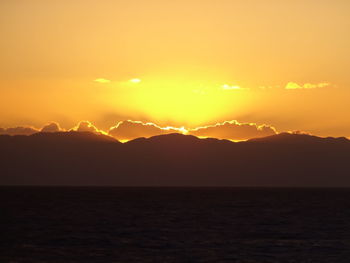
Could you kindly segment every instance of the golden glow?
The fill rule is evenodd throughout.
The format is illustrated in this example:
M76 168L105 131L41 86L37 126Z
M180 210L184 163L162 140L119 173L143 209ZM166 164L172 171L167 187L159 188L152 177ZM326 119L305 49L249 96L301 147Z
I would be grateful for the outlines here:
M27 125L41 126L51 120L57 121L67 130L81 120L90 120L100 128L107 130L120 121L131 119L156 123L163 127L196 127L229 120L251 123L266 123L275 127L280 131L301 130L322 136L350 136L349 114L350 78L348 72L350 57L350 0L305 1L257 0L179 0L175 1L151 0L85 1L10 0L0 2L0 127Z
M208 80L208 76L204 77L200 80L190 79L191 78L184 79L173 75L171 76L158 76L155 78L149 78L145 77L142 82L138 82L138 86L132 87L125 83L121 83L115 92L116 96L120 96L119 88L127 94L126 100L130 101L134 109L141 111L151 120L156 120L166 124L171 124L179 126L195 126L214 121L219 116L225 114L225 112L235 110L238 112L244 108L244 104L248 104L250 94L230 95L223 91L220 87L219 81ZM242 100L245 96L246 101Z

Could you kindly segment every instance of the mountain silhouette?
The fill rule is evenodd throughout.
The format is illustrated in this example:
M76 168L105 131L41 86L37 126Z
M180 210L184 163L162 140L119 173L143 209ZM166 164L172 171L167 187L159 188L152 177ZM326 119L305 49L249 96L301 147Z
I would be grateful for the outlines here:
M268 187L272 186L299 187L326 187L350 186L349 158L350 154L350 141L345 138L324 138L303 134L294 134L284 133L242 142L235 142L210 138L206 139L200 139L191 135L173 134L161 135L148 138L139 138L126 143L122 143L109 136L85 132L58 132L54 133L38 133L28 136L18 136L0 135L0 185L100 185L123 186L257 186Z

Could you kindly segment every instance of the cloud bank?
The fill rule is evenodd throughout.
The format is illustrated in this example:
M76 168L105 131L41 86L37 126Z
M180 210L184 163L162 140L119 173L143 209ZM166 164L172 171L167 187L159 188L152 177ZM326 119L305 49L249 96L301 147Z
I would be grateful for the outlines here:
M153 123L144 123L140 121L134 121L128 120L119 122L116 126L110 128L108 134L114 137L119 140L129 140L141 137L151 137L156 135L160 135L174 133L187 133L183 128L167 127L161 127Z
M102 134L106 135L107 133L101 130L100 130L90 122L88 121L80 121L76 126L71 129L70 130L70 131L85 132L89 132L97 134Z
M263 137L273 135L278 133L275 128L271 126L265 125L258 125L254 123L240 123L234 120L231 121L227 121L213 125L195 128L196 129L189 130L188 134L190 134L199 137L214 137L219 139L242 140L247 140L247 139Z
M50 122L52 123L49 123L43 126L40 131L43 132L57 132L64 131L60 126L59 124L55 122Z
M96 134L108 135L120 141L126 141L142 137L149 137L174 133L187 134L199 137L211 137L220 139L239 140L245 140L273 135L278 133L274 127L267 125L258 125L254 123L240 123L234 120L191 129L171 127L161 127L153 123L146 123L139 121L126 120L128 121L121 121L107 131L100 130L95 125L88 121L80 121L77 125L70 129L66 130L60 127L59 123L53 122L46 124L40 129L28 126L29 127L0 128L0 135L4 134L11 135L31 135L40 132L68 132L72 131L81 132L90 132Z
M16 127L8 128L0 128L0 135L31 135L40 131L40 130L37 129L33 127L29 126L26 127L20 126Z

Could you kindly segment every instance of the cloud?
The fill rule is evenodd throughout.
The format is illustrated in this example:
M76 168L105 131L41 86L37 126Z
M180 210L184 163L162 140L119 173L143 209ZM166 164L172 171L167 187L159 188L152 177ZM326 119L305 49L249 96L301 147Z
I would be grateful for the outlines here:
M253 138L263 137L273 135L278 133L275 128L271 126L265 125L258 125L254 123L240 123L234 120L230 121L226 121L222 123L218 123L214 125L212 125L190 129L187 133L199 137L211 137L220 139L241 140L245 140Z
M153 123L144 123L140 121L134 121L129 120L120 122L115 126L110 128L108 134L112 136L121 141L125 140L129 140L141 137L149 137L157 135L167 134L174 133L186 133L186 130L183 128L165 127L161 127Z
M103 84L109 83L112 81L104 78L98 78L93 81L96 82Z
M59 124L55 122L50 122L52 123L49 123L43 126L40 131L43 132L58 132L63 131Z
M240 86L236 85L231 85L225 84L220 87L224 90L249 90L246 88L241 88Z
M161 127L153 123L145 123L141 121L136 121L129 120L125 121L121 121L115 126L111 127L108 131L108 133L99 129L89 121L81 121L74 127L68 130L62 129L58 123L52 122L45 125L40 129L29 127L0 128L0 134L19 135L31 135L38 132L67 132L71 131L84 132L91 132L97 134L109 135L120 141L126 141L142 137L149 137L174 133L187 134L193 135L199 137L211 137L220 139L241 140L245 140L253 138L257 138L277 134L275 128L267 125L258 125L254 123L240 123L234 120L191 129L187 129L183 127L179 128L169 126L167 127Z
M312 89L328 87L330 86L330 83L326 83L326 82L316 84L306 83L304 85L300 85L294 82L289 82L285 87L285 89Z
M39 130L33 127L27 126L28 127L18 126L20 127L6 128L0 128L0 135L31 135L35 133L39 132Z
M71 131L84 132L91 132L97 134L102 134L106 135L106 132L100 130L90 122L88 121L80 121L76 126L71 129Z

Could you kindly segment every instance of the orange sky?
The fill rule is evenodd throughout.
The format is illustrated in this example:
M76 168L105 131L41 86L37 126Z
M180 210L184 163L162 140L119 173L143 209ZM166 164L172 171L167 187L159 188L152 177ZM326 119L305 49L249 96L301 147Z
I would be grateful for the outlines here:
M279 131L301 130L324 136L350 136L350 107L348 102L350 97L350 49L350 0L297 0L291 1L269 0L180 0L176 1L154 0L102 0L98 1L80 0L47 1L43 0L13 0L0 2L0 128L18 125L33 125L39 127L50 121L56 121L67 130L81 120L89 120L102 129L107 129L126 119L154 122L162 126L183 126L191 128L231 120L271 125Z

